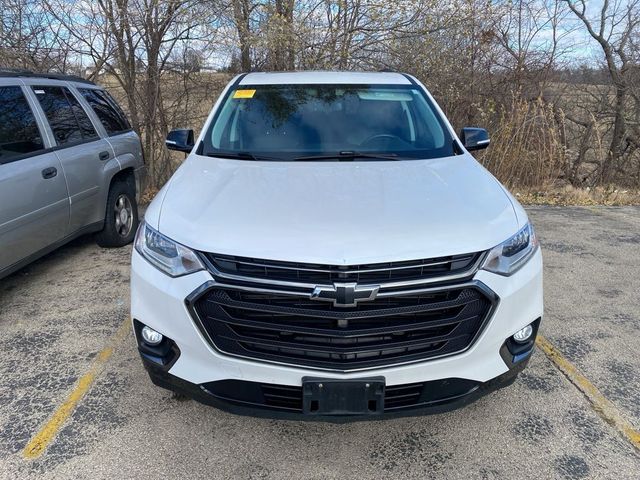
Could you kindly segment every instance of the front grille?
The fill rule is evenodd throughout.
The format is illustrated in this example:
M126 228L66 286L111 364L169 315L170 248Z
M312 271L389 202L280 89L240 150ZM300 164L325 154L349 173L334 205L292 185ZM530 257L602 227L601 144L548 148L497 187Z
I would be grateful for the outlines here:
M297 386L261 383L239 380L221 380L201 385L203 389L207 392L222 400L237 404L292 413L302 413L303 403L302 387ZM479 383L471 380L455 378L449 378L424 382L407 384L389 385L385 386L384 405L384 411L388 413L441 404L454 401L474 392L479 388Z
M330 303L311 300L309 295L296 292L270 292L238 290L238 286L227 287L215 283L196 297L191 304L199 325L217 349L228 354L266 361L342 371L408 362L448 355L462 351L469 347L485 323L492 306L492 301L481 287L471 282L461 286L449 286L422 291L394 293L385 297L383 287L377 298L350 308L335 307Z
M335 282L355 282L369 284L389 283L397 281L424 280L463 273L471 269L479 260L481 253L475 253L434 258L420 260L344 266L323 265L307 263L287 262L206 253L204 254L215 270L224 275L232 275L252 278L314 284L331 284Z

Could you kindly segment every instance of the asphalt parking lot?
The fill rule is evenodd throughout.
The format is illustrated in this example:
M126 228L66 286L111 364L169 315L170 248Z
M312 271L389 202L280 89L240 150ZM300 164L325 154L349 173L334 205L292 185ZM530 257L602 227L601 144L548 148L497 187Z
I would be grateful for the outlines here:
M513 386L494 393L461 410L432 416L338 424L279 421L235 416L170 394L150 383L138 357L131 332L120 328L128 317L130 248L103 251L89 238L80 239L0 282L0 479L47 478L230 478L234 479L459 478L498 479L597 478L640 479L640 450L629 437L640 430L640 207L537 207L528 209L544 248L546 315L540 332L589 383L571 380L538 348L529 366ZM580 391L593 385L629 429L626 433ZM47 440L45 449L32 459L25 451L39 433ZM87 393L81 398L73 397L80 385Z

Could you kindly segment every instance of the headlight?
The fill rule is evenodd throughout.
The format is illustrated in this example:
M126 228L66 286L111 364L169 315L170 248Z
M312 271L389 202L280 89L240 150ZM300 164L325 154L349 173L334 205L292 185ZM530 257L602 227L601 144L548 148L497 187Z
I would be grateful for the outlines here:
M509 276L519 269L533 254L537 249L539 245L532 225L529 223L513 236L501 244L491 249L481 268L501 275Z
M190 249L182 245L177 243L150 227L144 222L142 222L136 234L135 245L136 250L147 260L157 268L172 277L176 277L188 274L204 269L204 267L195 253Z

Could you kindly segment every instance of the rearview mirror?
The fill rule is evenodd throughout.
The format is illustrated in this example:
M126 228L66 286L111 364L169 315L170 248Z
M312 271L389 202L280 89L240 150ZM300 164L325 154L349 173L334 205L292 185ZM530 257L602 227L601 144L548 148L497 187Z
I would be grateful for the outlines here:
M193 149L195 143L194 138L194 131L191 129L176 129L169 132L165 141L165 143L168 149L188 153Z
M488 147L490 143L490 139L487 131L482 128L466 127L461 130L460 138L465 148L469 151L480 150Z

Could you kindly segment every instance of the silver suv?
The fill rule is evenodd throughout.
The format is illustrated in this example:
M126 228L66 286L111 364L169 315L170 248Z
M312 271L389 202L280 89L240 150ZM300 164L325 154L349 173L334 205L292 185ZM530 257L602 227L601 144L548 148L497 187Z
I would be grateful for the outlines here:
M137 197L145 168L140 141L119 106L108 93L91 82L76 77L0 71L0 279L72 239L86 233L96 232L97 243L104 247L120 247L132 242L138 224Z

